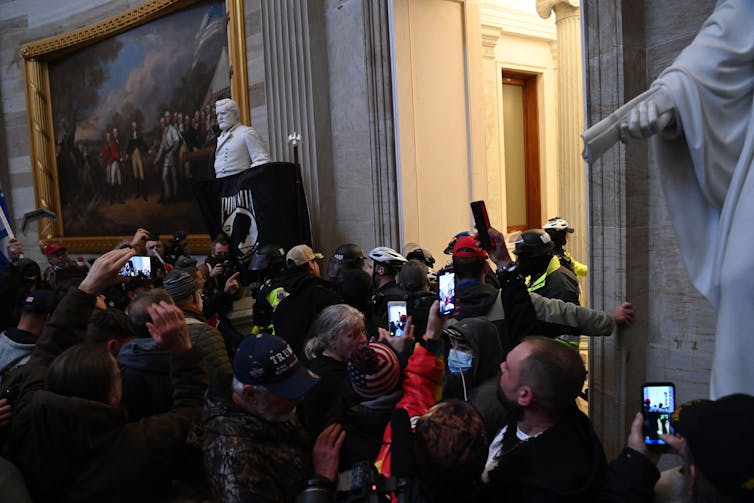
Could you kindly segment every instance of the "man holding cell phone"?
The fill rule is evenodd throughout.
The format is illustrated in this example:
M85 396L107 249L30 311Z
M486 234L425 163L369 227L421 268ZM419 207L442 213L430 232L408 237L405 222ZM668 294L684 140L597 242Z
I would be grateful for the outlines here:
M663 448L645 444L644 419L642 413L637 413L631 426L626 447L619 457L610 464L608 483L600 502L639 501L666 501L712 501L720 503L754 501L754 431L751 427L754 422L754 396L742 394L734 394L715 400L695 400L684 404L675 410L670 420L676 434L660 434L659 437L668 445ZM656 487L660 474L655 465L664 451L681 457L683 468L670 470ZM674 483L677 477L683 477L682 483Z

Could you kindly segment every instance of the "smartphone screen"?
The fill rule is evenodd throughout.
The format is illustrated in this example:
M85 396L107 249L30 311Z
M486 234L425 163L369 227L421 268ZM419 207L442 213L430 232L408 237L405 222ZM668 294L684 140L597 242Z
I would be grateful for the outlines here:
M447 272L440 275L438 279L439 287L438 294L438 298L440 305L440 315L445 316L453 312L455 308L454 292L455 288L455 272Z
M124 277L128 277L151 278L151 258L147 256L134 256L122 267L119 274Z
M407 319L407 309L405 301L390 301L387 306L388 312L388 325L390 334L396 337L403 336L405 332L405 328Z
M470 203L472 212L474 219L478 237L483 249L488 250L495 250L495 245L488 233L488 231L490 224L485 202L483 201L475 201Z
M644 419L644 425L643 430L645 445L667 445L660 437L661 434L673 434L674 432L670 422L671 417L675 408L675 389L673 383L647 383L642 386L642 408Z

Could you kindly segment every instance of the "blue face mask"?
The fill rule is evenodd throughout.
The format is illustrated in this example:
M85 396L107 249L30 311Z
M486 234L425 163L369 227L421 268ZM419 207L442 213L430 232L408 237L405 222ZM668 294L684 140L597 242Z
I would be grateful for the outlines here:
M457 375L465 372L472 368L473 354L466 352L457 350L452 348L449 353L447 364L450 372Z

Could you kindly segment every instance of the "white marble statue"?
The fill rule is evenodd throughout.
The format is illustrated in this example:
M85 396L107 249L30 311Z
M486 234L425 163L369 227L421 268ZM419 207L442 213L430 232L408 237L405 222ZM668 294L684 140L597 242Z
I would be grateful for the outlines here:
M214 166L217 179L233 175L253 167L270 162L270 155L267 147L261 136L251 127L243 125L239 122L240 118L240 112L238 104L232 99L224 99L216 101L216 110L218 125L222 132L217 140Z
M713 399L736 392L754 394L754 252L754 120L754 30L750 27L754 16L754 0L720 0L694 40L658 78L647 91L584 133L586 160L592 161L617 140L654 136L652 142L674 228L680 239L680 250L692 283L709 301L718 313L710 393Z

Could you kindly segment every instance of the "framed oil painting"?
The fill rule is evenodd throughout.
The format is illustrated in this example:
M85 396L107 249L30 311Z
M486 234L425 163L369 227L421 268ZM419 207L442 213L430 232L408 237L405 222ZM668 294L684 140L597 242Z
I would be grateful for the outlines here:
M53 211L59 218L39 239L60 241L73 252L103 252L141 226L164 237L180 230L189 234L189 244L195 253L208 248L209 238L195 195L201 183L213 177L210 157L186 154L211 150L217 130L214 113L214 101L232 96L240 105L242 120L249 120L242 0L150 0L106 21L23 46L35 190L38 206Z

